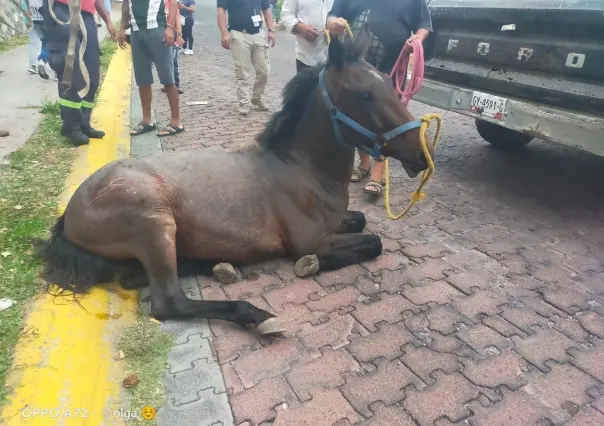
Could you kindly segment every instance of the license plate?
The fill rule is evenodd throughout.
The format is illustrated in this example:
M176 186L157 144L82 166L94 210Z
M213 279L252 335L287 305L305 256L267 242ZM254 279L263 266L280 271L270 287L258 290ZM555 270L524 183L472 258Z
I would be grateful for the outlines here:
M473 92L470 110L471 112L499 120L503 120L507 99L479 92Z

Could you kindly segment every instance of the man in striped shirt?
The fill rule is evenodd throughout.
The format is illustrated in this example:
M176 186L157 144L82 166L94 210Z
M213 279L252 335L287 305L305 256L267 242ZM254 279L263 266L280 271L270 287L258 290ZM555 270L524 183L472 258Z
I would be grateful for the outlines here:
M152 66L155 65L160 82L165 87L171 110L171 119L169 124L159 132L159 136L168 136L175 135L184 131L180 121L179 108L179 96L174 77L173 45L177 37L181 35L177 29L177 21L179 17L177 1L153 0L124 0L122 6L122 16L121 27L118 38L120 47L126 48L126 31L129 25L131 29L130 40L135 78L139 91L142 105L143 119L131 132L132 137L156 130L156 126L151 117L152 91L153 77Z

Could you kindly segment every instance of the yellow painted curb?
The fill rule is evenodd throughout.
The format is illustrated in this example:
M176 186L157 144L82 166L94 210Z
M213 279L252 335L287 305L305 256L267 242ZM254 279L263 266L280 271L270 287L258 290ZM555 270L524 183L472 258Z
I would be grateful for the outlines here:
M44 294L35 301L27 318L23 335L15 349L12 370L6 385L14 390L0 417L0 423L8 425L118 425L124 423L120 402L121 362L115 361L114 340L119 330L133 321L137 307L135 293L122 291L115 286L107 289L96 289L80 301L85 309L72 302ZM80 184L95 171L112 161L129 155L130 145L129 129L130 125L131 58L129 50L118 50L111 61L92 116L93 126L107 132L104 140L91 140L90 145L78 148L77 157L66 183L66 189L60 200L59 213L63 212L69 199Z

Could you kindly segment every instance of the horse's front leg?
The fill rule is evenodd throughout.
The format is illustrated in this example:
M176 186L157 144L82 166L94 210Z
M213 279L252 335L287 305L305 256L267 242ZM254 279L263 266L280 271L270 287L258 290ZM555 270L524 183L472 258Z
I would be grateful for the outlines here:
M338 228L335 233L337 234L354 233L359 233L363 231L366 225L366 220L365 216L361 211L355 211L347 210Z
M286 331L279 323L275 316L244 301L202 301L189 299L184 292L178 279L175 240L176 226L172 229L158 229L153 238L153 231L147 234L144 242L140 246L140 259L149 278L151 298L151 311L153 316L160 320L194 318L218 319L236 323L241 326L254 325L260 334L277 334Z
M382 245L380 237L376 235L370 234L361 235L357 234L336 234L326 236L321 242L316 254L304 256L297 260L295 266L295 272L300 277L312 275L320 271L330 271L339 269L349 265L356 264L373 259L381 255L382 249Z

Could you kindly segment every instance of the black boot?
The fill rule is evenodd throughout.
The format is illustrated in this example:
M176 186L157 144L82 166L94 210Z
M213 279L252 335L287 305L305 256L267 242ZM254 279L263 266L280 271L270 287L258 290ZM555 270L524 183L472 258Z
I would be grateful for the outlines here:
M100 130L96 130L90 126L87 127L83 126L82 127L81 129L84 134L90 138L97 139L101 139L105 136L105 132Z
M85 145L89 143L89 138L82 130L77 128L73 129L65 128L61 128L61 134L65 137L69 139L71 143L77 146Z

